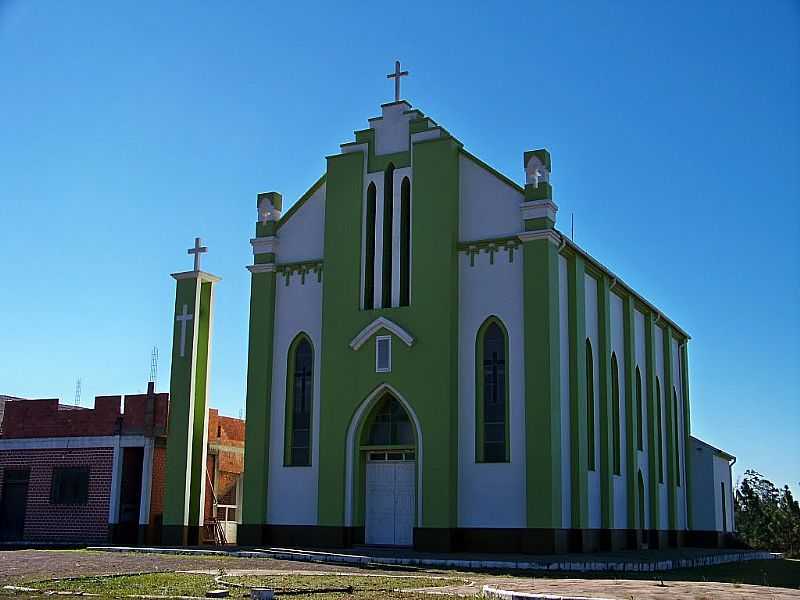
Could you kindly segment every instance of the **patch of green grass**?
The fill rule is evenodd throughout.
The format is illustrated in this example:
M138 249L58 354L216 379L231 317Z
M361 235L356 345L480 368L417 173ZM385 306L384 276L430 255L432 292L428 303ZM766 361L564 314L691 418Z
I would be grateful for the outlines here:
M223 580L243 585L247 588L230 587L230 596L235 598L249 597L249 587L268 587L297 600L333 600L337 599L370 600L381 598L394 598L406 600L426 599L430 600L430 596L391 591L400 588L416 588L460 584L463 580L429 578L369 576L285 575L281 576L234 576L226 575ZM204 596L207 590L224 587L215 581L213 576L183 573L152 573L147 574L101 577L90 577L42 581L31 586L44 590L68 591L98 594L106 598L122 598L133 595L192 596ZM436 596L440 600L447 600L449 596Z
M219 587L211 575L172 573L151 573L147 574L114 576L90 576L86 577L44 581L31 584L31 587L44 590L69 591L77 591L102 595L106 597L122 597L130 595L193 595L204 596L206 591Z
M709 581L769 586L796 589L800 589L800 560L794 559L781 559L779 560L759 560L725 564L694 569L682 569L663 574L665 579L687 581Z

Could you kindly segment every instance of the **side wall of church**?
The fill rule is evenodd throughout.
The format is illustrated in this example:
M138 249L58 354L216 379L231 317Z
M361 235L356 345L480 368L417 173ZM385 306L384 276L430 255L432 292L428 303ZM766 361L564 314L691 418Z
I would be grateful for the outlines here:
M626 427L626 388L624 384L627 376L624 349L624 308L622 300L616 293L610 292L610 323L611 327L610 342L611 352L617 357L619 390L619 422L620 432L619 436L620 464L620 475L612 475L614 502L614 527L622 529L628 526L627 515L628 507L627 488L626 483L629 471L626 448L628 443Z
M599 355L600 349L598 323L597 288L597 280L589 275L585 275L585 314L586 336L590 340L592 351L592 357L594 421L594 454L595 468L588 471L588 489L589 515L588 526L593 529L602 527L601 516L600 476L601 472L600 399L600 372Z
M649 500L650 496L650 485L649 454L652 450L648 433L648 424L650 420L650 412L647 397L647 383L648 379L646 353L645 317L639 310L634 310L634 351L635 361L634 376L637 367L641 378L642 396L642 450L636 450L637 466L642 476L645 494L644 512L646 528L655 528ZM637 402L635 398L632 406L636 407ZM639 440L631 440L635 445Z
M567 258L560 254L558 259L559 271L559 324L560 346L560 387L561 409L562 493L562 526L570 529L572 520L572 481L571 477L572 461L571 445L570 398L569 302Z
M275 303L275 322L270 431L270 450L268 498L268 522L275 524L311 525L317 524L318 475L319 467L320 381L322 286L315 273L306 273L305 282L299 273L290 275L287 280L285 275L278 273ZM285 466L284 454L288 351L293 341L301 332L309 337L314 351L313 376L311 466Z
M482 252L471 259L467 252L459 255L460 298L459 399L459 514L458 523L460 527L526 527L525 463L526 459L525 439L523 307L522 277L523 269L522 252L514 252L512 261L507 250L496 251L492 260L487 252ZM476 463L476 436L476 342L478 330L486 319L493 316L500 320L508 333L508 354L510 463Z
M666 417L667 411L666 401L669 396L668 392L665 388L663 341L663 330L659 327L653 326L653 333L655 374L659 383L656 389L660 394L661 412L660 416L661 426L661 446L656 460L660 459L663 476L659 481L658 486L659 518L658 529L668 529L669 506L667 493L668 473L667 464L669 431Z

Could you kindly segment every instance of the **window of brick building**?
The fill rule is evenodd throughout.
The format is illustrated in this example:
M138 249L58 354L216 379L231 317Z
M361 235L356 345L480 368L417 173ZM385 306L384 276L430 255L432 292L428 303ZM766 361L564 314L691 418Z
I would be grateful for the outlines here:
M88 495L89 467L54 467L51 485L51 491L50 500L51 504L87 504Z

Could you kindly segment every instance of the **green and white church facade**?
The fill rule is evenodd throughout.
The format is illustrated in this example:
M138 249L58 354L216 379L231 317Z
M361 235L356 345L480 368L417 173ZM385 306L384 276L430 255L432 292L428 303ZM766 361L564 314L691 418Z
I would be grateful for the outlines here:
M556 228L557 210L550 183L551 159L546 149L521 153L525 184L519 185L472 155L457 138L405 101L394 101L331 157L321 178L284 214L278 192L259 194L251 285L243 518L237 539L243 544L342 546L365 543L442 550L552 552L682 544L692 534L692 500L686 332Z

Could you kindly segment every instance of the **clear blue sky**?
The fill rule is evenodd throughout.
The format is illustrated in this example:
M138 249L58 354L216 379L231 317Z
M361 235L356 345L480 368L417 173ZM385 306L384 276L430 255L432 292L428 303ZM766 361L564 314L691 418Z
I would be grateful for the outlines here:
M211 247L204 268L224 278L218 286L211 382L212 404L235 417L244 403L251 247L257 191L279 190L290 205L325 169L325 159L392 99L393 85L385 77L398 57L411 72L402 95L450 130L473 152L517 181L523 181L522 151L546 146L553 156L553 183L563 231L575 213L576 241L689 331L693 433L737 455L736 474L755 467L779 485L800 481L800 177L800 4L787 0L752 2L475 3L369 4L282 2L37 2L0 0L0 393L72 400L76 377L82 377L84 405L97 395L144 390L153 345L160 349L159 388L167 389L175 282L168 275L191 267L186 251L197 234Z

